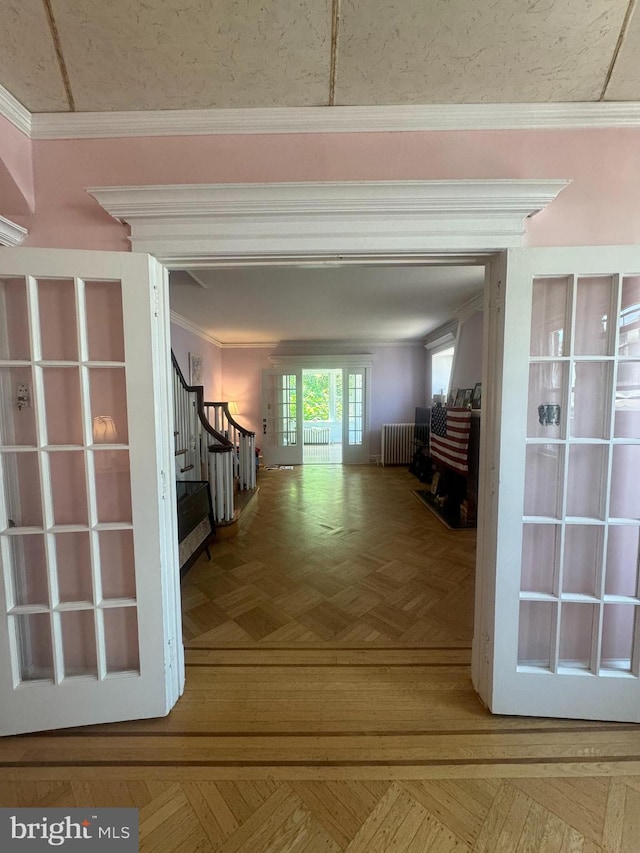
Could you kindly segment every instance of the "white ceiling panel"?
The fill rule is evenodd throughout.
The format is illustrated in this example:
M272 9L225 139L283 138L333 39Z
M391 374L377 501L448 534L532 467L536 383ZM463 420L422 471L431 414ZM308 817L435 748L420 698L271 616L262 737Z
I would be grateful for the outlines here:
M640 101L640 10L637 5L628 25L624 40L622 43L606 93L606 100L619 101Z
M0 82L17 99L32 112L70 110L44 6L43 0L0 0Z
M322 105L328 103L331 31L331 0L212 0L110 0L103 2L80 0L53 0L52 4L77 110L85 111L176 109L191 109L215 107L292 106Z
M453 316L455 310L482 290L484 282L484 266L411 267L345 266L325 268L274 267L197 270L197 279L207 286L202 288L184 273L172 273L170 279L171 309L225 344L268 343L278 341L307 340L368 342L379 341L416 341Z
M386 0L342 0L336 99L338 105L375 104L588 101L600 98L629 0L482 0L404 0L400 3L390 3Z

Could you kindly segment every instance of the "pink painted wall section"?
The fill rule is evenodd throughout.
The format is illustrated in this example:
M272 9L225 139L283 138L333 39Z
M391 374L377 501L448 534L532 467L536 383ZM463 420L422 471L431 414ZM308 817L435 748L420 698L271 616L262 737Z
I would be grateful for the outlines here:
M88 186L237 182L422 179L556 178L573 180L552 205L527 223L527 244L540 246L638 243L640 232L640 129L602 129L565 131L497 131L223 136L47 141L33 142L37 210L29 245L127 250L127 228L113 221L85 191Z
M32 142L4 117L0 115L0 214L25 227L29 227L31 214L35 205L34 176L32 158Z
M171 345L186 382L189 383L189 353L201 355L203 359L203 374L205 401L218 401L222 399L222 350L209 341L173 322L171 322Z
M244 427L256 433L256 445L260 446L262 429L261 425L262 371L273 366L268 357L274 352L272 347L260 348L223 348L222 356L223 391L227 398L238 403L239 411L236 420Z

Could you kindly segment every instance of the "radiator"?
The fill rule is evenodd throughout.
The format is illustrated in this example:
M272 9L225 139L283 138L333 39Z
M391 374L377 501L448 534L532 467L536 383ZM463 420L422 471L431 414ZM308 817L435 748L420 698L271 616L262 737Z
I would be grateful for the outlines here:
M303 444L313 445L328 444L330 443L330 427L304 427L303 432Z
M383 424L381 428L381 465L402 464L408 464L413 460L414 447L413 443L415 426L412 422L402 424Z

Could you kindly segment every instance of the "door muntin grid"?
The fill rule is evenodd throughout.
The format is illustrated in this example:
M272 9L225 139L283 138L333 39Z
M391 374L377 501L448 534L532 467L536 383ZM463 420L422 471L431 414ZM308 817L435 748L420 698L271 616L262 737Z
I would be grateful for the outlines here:
M56 683L69 679L104 679L118 673L139 674L139 655L125 382L121 282L24 277L0 281L0 305L5 323L12 328L0 350L0 387L3 414L0 420L0 552L11 652L14 686L43 680ZM107 434L95 432L95 419L107 413L113 427ZM120 538L119 548L107 547L104 540L111 535ZM27 399L21 402L16 383L27 387Z
M348 438L348 445L355 446L360 446L363 444L364 432L365 393L364 372L348 372L347 383Z
M640 500L637 485L640 457L640 277L613 275L607 276L540 278L534 280L530 350L518 663L520 671L640 676L640 599L638 595L639 562Z
M293 374L279 374L275 377L276 383L276 417L275 422L276 426L277 446L282 447L297 446L298 442L297 413L297 375Z

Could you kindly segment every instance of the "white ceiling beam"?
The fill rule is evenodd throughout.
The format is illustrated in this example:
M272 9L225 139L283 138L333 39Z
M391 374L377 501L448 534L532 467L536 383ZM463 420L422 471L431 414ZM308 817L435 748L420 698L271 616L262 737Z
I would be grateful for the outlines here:
M152 254L172 269L187 267L206 258L262 256L297 257L366 254L376 255L436 252L445 246L448 252L488 252L522 245L526 218L543 209L569 182L562 180L464 180L460 181L408 181L185 185L87 188L87 192L113 217L130 225L132 249Z

